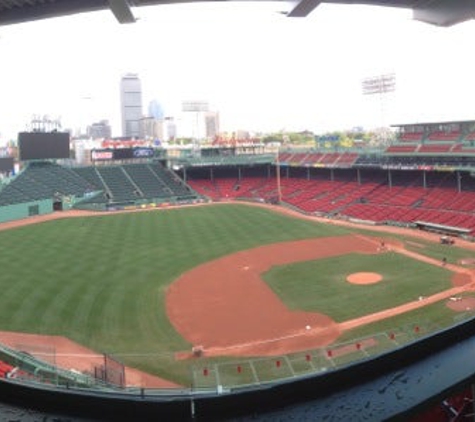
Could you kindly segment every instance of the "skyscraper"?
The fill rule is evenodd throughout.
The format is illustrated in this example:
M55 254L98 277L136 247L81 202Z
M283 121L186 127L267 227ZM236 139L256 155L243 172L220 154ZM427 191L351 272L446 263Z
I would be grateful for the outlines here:
M111 127L108 120L101 120L101 121L93 123L87 127L87 136L93 139L106 138L106 139L111 138Z
M216 136L217 136L220 131L219 122L219 113L214 111L208 111L205 115L205 125L206 137L210 139L215 137Z
M165 114L162 105L155 99L153 99L153 100L149 102L148 111L148 116L152 117L156 120L163 120L165 116Z
M142 95L141 82L137 74L132 74L130 73L123 76L121 80L121 107L122 129L122 135L125 137L140 137L140 120L142 117Z

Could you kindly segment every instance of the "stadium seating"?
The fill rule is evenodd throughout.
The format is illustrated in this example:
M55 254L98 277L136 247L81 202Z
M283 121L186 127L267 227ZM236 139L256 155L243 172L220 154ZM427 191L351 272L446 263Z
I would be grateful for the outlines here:
M172 171L166 168L161 164L157 162L152 164L144 164L156 177L159 180L165 185L165 190L170 192L172 196L183 197L187 197L196 196L183 182L180 178L175 175Z
M456 144L455 144L451 151L453 153L457 153L464 154L469 153L474 154L475 152L475 147L469 145L465 145L462 143L458 143Z
M91 185L95 187L96 189L101 190L104 188L103 182L100 176L95 167L91 166L86 167L77 167L72 169L76 174L85 180Z
M442 143L440 144L422 144L417 151L419 153L447 153L451 151L451 150L454 146L454 144Z
M422 171L393 171L390 185L387 173L380 171L371 172L366 170L358 183L353 170L336 171L332 180L329 179L328 169L312 169L310 178L304 177L305 171L295 172L296 177L280 177L282 201L307 213L324 213L332 215L336 214L363 220L369 220L379 223L391 222L410 223L421 221L463 228L475 232L475 179L465 177L460 193L457 189L457 180L455 174L450 172L427 172L424 180ZM267 201L275 199L278 195L276 177L253 177L235 178L220 178L213 180L195 180L190 183L193 188L213 199L227 198L231 199L240 198L255 199Z
M115 202L132 202L144 196L143 194L139 189L127 176L124 170L119 166L104 166L97 169L105 187L105 191L110 193L110 197Z
M415 416L409 419L409 422L446 422L467 421L473 418L473 397L471 389L469 388L461 392L453 395L441 401L437 404Z
M207 197L213 200L218 200L222 197L214 181L208 180L201 180L197 181L193 180L188 180L188 185L202 196Z
M6 378L11 372L14 368L14 367L7 363L6 362L0 361L0 378Z
M347 166L349 167L354 164L354 163L358 157L358 153L352 153L347 152L340 154L340 155L336 161L336 163L340 166Z
M475 131L473 131L469 132L465 137L465 140L468 141L474 141L475 139Z
M319 162L323 164L330 165L335 163L338 159L340 155L339 153L326 153L320 160Z
M216 188L218 193L220 194L221 198L235 198L238 194L238 190L237 192L236 187L238 183L238 179L234 178L230 179L225 178L223 179L215 179Z
M323 153L310 153L312 154L308 154L306 158L302 161L302 165L305 166L311 166L318 163L324 155Z
M356 153L344 152L340 153L336 152L311 152L309 153L279 153L279 160L281 164L286 164L294 166L300 166L304 167L309 166L313 166L318 163L327 164L337 164L341 167L350 166L358 159L359 155Z
M54 187L59 192L67 194L82 195L86 192L95 190L96 189L95 185L89 183L68 168L52 163L40 163L36 164L33 164L28 167L27 175L40 183Z
M285 163L289 162L293 154L292 153L282 152L283 153L279 153L279 159L280 163Z
M173 196L173 192L153 170L147 165L135 165L123 165L122 167L126 174L138 189L143 196L147 198L162 197L168 197Z
M28 202L33 199L26 193L19 189L15 187L13 183L11 183L4 186L0 192L0 206L3 206L15 204Z
M393 144L395 145L391 145L386 149L385 153L412 153L416 152L420 145L418 144L406 144L408 145L400 144Z
M461 134L462 135L460 131L452 131L448 132L440 131L433 131L428 135L427 139L430 141L457 141L461 138Z
M71 170L53 163L45 162L39 162L30 164L7 184L3 186L0 192L0 205L7 205L27 202L44 199L59 199L64 196L82 196L86 193L96 190L95 186L87 181Z
M139 164L126 164L119 166L81 167L73 169L76 173L91 184L95 185L98 190L102 190L106 196L106 202L111 203L129 203L139 200L163 200L180 197L185 198L197 197L196 193L189 188L185 183L169 170L165 168L159 163L141 163ZM91 198L86 202L103 202L102 198Z
M3 185L0 191L0 206L48 198L56 199L66 195L89 196L84 202L103 204L130 204L146 200L191 199L201 194L214 200L227 199L247 199L272 202L280 196L284 202L305 212L344 216L383 223L390 221L405 223L423 221L463 228L475 233L475 180L468 172L464 172L462 178L454 172L415 171L381 170L358 170L358 178L355 168L344 169L347 164L350 168L359 158L358 154L333 152L293 153L286 158L300 162L299 166L282 166L279 193L273 168L261 166L249 166L233 171L218 167L212 170L201 170L201 177L191 177L187 185L175 174L158 162L110 166L84 167L69 169L53 163L32 163L19 174ZM429 146L438 150L446 146L461 148L459 144L440 143L422 144L420 148ZM410 157L404 157L408 166L415 161ZM333 168L335 164L343 164L342 168ZM317 163L328 167L314 167Z
M407 141L409 142L422 141L424 134L423 132L404 132L406 133L401 133L399 136L399 141L403 142Z

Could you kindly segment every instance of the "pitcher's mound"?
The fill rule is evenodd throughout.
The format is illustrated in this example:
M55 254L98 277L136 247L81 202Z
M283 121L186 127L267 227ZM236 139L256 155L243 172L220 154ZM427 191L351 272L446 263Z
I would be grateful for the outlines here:
M354 284L374 284L379 282L383 279L381 275L377 273L365 272L359 272L351 274L347 277L347 281Z

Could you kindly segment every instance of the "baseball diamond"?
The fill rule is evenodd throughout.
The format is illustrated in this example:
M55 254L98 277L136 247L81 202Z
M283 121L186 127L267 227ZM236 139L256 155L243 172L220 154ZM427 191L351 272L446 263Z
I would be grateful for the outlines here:
M190 349L200 345L203 359L218 356L276 356L331 346L352 337L350 331L367 326L375 332L386 330L373 325L377 321L385 321L393 327L400 326L398 319L418 310L429 312L422 322L435 312L443 315L451 297L470 295L473 287L473 270L456 264L458 255L470 252L455 246L447 266L443 267L430 249L436 236L426 233L414 233L395 228L380 234L342 222L330 224L273 206L238 204L199 205L186 208L116 212L104 216L95 212L69 211L3 224L2 229L17 228L4 232L0 241L11 246L11 254L21 249L26 261L31 253L48 263L49 272L26 272L19 263L4 254L1 265L24 280L15 287L4 285L1 341L10 345L48 343L52 334L69 340L55 340L56 363L68 369L88 369L98 353L108 349L126 363L129 385L170 386L186 383L187 368L197 363ZM377 272L385 274L378 284L351 286L346 279L363 267L371 273L369 265L379 266ZM368 289L385 286L391 289L378 293L387 299L379 309L364 307L369 293L360 295L348 289ZM296 296L335 304L324 312L304 310L306 305L286 305L288 299ZM320 264L331 269L342 281L327 280L320 270L309 268L313 278L309 283L305 270L291 270L296 265ZM277 269L287 286L304 286L296 293L283 291L264 279ZM68 274L67 280L51 281L53 272ZM319 283L319 273L326 296L313 290ZM398 269L403 261L410 272L410 279ZM391 248L382 252L379 246L382 237ZM32 288L33 284L46 286L48 294ZM331 283L341 284L337 293L331 293ZM414 248L414 239L406 235L419 235L418 246ZM349 311L341 320L337 309ZM398 283L402 292L394 295ZM18 227L39 222L29 227ZM181 248L186 243L186 254ZM133 305L139 300L142 306Z

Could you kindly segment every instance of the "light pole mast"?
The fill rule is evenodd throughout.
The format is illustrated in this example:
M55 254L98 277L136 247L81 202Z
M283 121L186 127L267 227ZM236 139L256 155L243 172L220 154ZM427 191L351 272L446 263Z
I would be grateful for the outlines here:
M280 175L280 162L279 153L279 149L277 146L276 159L275 158L276 166L276 180L278 196L278 203L281 204L282 200L281 184Z
M386 74L365 78L362 83L362 87L363 95L372 95L379 94L381 118L381 127L383 128L385 125L385 110L384 101L387 94L395 91L396 87L396 77L394 73L389 73L391 74Z

